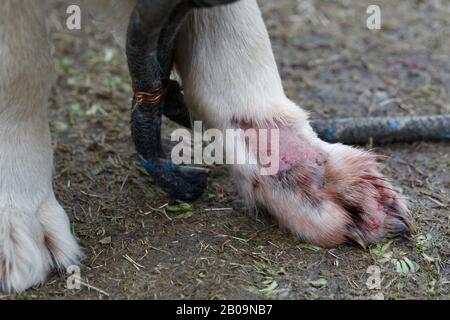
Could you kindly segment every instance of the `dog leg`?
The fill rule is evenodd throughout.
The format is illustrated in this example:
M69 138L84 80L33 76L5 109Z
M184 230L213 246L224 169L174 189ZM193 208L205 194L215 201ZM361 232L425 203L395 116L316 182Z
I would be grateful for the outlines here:
M331 145L320 140L310 126L306 113L287 98L284 92L271 47L270 40L258 7L255 0L243 0L235 4L208 10L199 10L192 15L180 35L177 57L178 70L182 78L188 103L196 114L209 128L230 129L253 129L259 132L264 129L269 132L278 130L280 139L277 143L279 148L278 170L271 175L261 175L260 167L252 165L234 165L232 169L244 198L252 206L267 208L280 223L304 240L326 247L334 246L349 241L365 246L369 243L378 241L385 236L407 235L411 228L411 218L405 204L396 194L387 180L377 170L377 158L372 154L339 144ZM249 152L252 157L259 152L271 152L267 146L259 146L257 150L247 150L242 140L238 147L237 153ZM225 150L232 153L237 150Z
M0 12L0 292L21 292L34 285L42 283L52 267L62 268L77 263L80 253L77 243L72 235L69 220L61 206L57 203L52 187L52 154L47 114L47 100L54 77L53 64L50 53L45 22L45 11L40 1L12 0L3 0Z

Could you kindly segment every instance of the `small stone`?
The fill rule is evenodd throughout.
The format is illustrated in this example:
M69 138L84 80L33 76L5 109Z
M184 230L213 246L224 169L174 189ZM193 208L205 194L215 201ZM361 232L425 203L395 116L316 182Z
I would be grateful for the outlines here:
M111 237L107 237L103 239L98 242L103 245L107 245L112 243L112 239Z

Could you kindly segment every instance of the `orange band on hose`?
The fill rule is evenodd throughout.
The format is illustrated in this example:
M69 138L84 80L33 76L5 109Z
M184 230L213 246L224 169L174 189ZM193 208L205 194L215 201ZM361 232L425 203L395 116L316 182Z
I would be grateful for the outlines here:
M163 87L159 88L156 89L149 92L135 92L133 89L134 93L134 96L136 103L137 106L148 105L155 105L160 104L162 100L167 93L169 89L171 81L165 81Z

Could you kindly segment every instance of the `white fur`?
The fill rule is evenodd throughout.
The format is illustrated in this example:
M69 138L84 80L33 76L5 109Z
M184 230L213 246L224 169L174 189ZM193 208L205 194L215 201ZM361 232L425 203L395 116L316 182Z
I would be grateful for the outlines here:
M258 123L270 120L278 120L282 122L291 119L295 119L301 122L306 120L306 114L286 97L284 92L268 34L258 6L256 0L243 0L232 5L215 8L211 10L199 10L193 13L181 34L177 59L179 72L181 76L189 103L195 113L210 126L217 128L223 128L228 126L232 120L237 118Z

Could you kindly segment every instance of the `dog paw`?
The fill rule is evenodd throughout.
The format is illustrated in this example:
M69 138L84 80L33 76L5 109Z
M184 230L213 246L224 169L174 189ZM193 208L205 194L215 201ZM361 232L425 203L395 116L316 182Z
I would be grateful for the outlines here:
M77 264L82 255L77 243L71 233L70 224L65 212L55 199L52 197L42 203L38 209L28 210L22 207L20 209L0 207L0 291L7 293L20 293L33 286L39 285L44 282L50 270L54 268L63 269L71 265Z
M264 176L240 170L240 185L246 198L253 199L257 206L265 208L276 217L280 224L304 240L325 247L332 247L347 242L352 242L366 248L368 244L380 241L385 237L407 236L413 228L411 215L403 199L399 197L387 178L379 172L379 157L373 154L340 144L328 144L320 140L311 132L307 130L302 133L290 128L279 128L279 151L278 170L276 174Z

